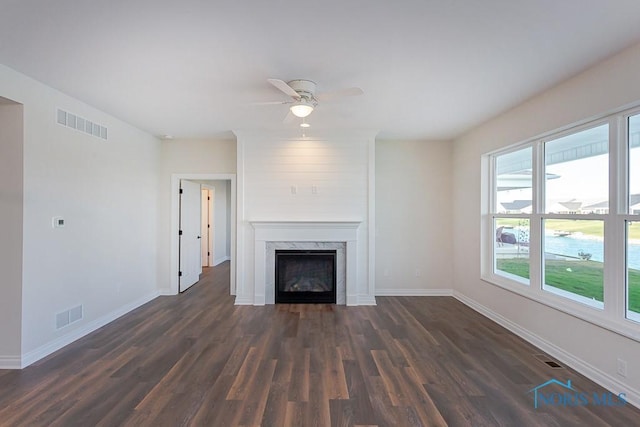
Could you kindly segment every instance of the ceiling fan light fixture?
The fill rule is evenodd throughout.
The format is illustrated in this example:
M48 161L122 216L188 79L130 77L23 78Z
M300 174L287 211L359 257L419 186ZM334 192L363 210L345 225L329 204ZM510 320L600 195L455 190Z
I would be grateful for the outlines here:
M306 117L312 113L314 109L313 105L304 100L295 103L291 105L290 109L291 113L297 117L302 118Z

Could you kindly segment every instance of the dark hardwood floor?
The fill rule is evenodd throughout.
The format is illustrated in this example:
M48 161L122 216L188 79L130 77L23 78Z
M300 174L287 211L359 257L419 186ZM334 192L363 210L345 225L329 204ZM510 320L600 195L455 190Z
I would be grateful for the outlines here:
M534 356L542 352L450 297L379 297L377 307L350 307L331 305L234 306L228 291L229 267L227 263L206 271L201 281L183 295L159 298L21 371L0 371L0 425L5 426L237 426L345 426L362 425L395 426L440 425L463 426L640 426L640 411L631 406L545 406L535 409L531 389L553 378L565 382L570 379L577 392L604 394L605 390L570 369L553 369Z

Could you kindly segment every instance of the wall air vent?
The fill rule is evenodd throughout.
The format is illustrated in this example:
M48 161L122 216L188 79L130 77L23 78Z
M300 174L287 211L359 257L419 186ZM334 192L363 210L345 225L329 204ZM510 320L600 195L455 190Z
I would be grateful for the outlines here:
M70 324L78 321L83 318L83 308L82 304L75 307L56 314L56 329L60 329Z
M99 124L93 122L87 119L65 111L58 108L57 113L57 123L63 126L72 128L83 133L105 140L107 140L107 128Z

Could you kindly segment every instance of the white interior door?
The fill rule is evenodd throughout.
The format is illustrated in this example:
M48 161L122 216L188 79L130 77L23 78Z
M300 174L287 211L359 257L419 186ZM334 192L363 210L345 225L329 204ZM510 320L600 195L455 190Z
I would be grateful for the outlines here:
M180 180L180 225L179 276L179 291L183 292L198 281L202 272L201 257L201 193L200 184L186 180Z

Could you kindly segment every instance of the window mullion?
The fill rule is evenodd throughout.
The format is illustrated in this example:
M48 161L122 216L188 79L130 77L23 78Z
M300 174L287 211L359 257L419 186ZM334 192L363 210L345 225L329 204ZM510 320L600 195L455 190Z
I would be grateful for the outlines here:
M535 294L541 294L543 277L542 266L542 216L544 205L544 145L541 141L537 141L533 144L532 161L532 214L530 224L530 289Z
M625 197L626 191L626 177L625 121L622 116L611 117L609 129L609 212L605 215L604 226L604 309L606 316L618 320L625 318L625 281L625 271L624 248L621 243L625 241L624 221L620 218L626 207Z

